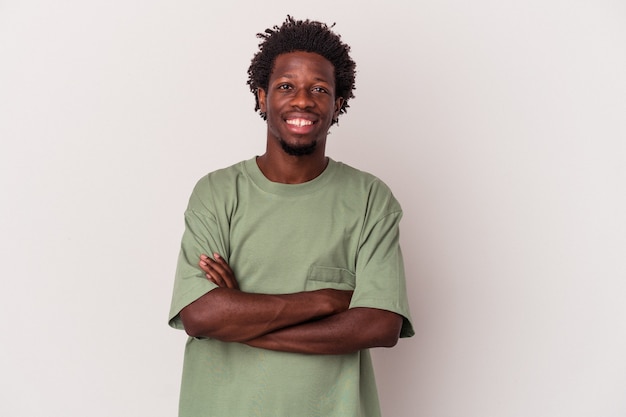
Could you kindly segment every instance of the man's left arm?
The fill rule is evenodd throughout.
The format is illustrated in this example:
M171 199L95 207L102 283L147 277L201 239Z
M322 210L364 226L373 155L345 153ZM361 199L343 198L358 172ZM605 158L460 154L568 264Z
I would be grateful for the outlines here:
M351 353L364 349L376 347L392 347L398 342L403 322L403 317L396 313L382 309L362 307L356 307L324 318L279 329L243 343L256 347L272 350L297 353L318 354L342 354ZM200 260L198 265L205 273L207 278L221 287L233 288L238 289L236 278L223 258L218 255L213 259L203 255Z
M250 346L279 351L312 354L345 354L376 347L392 347L397 343L403 323L403 317L396 313L381 309L361 307L355 307L340 313L318 320L278 330L246 342Z

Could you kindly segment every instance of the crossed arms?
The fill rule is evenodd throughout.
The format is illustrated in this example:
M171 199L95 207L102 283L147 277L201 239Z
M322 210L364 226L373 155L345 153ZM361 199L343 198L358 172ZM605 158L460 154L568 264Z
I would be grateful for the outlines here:
M186 332L192 337L209 337L228 342L239 342L256 347L280 351L315 354L343 354L374 347L391 347L397 343L403 320L402 316L386 310L364 307L348 309L353 291L326 289L288 294L257 294L240 291L236 278L231 268L221 256L214 254L214 259L202 254L198 265L205 273L207 278L219 286L182 309L180 315Z

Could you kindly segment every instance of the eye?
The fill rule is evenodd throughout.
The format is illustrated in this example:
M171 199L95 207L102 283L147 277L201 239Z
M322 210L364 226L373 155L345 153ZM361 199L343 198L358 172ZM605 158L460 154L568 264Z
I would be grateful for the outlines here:
M328 90L327 89L323 87L318 86L313 88L313 91L319 93L323 93L327 94L328 92Z
M291 85L284 83L283 84L279 84L277 87L278 90L288 90L292 88Z

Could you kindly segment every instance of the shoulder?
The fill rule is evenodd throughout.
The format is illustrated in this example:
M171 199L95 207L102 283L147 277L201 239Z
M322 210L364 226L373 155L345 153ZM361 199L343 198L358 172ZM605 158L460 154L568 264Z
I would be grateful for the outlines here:
M209 208L208 206L214 204L216 200L228 200L234 193L237 187L236 186L245 176L245 171L244 167L245 161L242 161L227 167L222 168L209 172L198 180L193 188L189 202L189 209L196 210Z
M348 182L352 185L357 185L368 188L383 189L392 192L385 182L375 175L369 172L354 167L342 162L333 161L337 175L339 175L342 181Z
M230 166L212 171L208 173L199 179L194 187L194 191L207 187L226 185L235 181L245 172L244 167L245 161L242 161Z
M389 186L377 176L371 173L351 166L341 162L334 162L336 171L339 181L347 192L357 192L367 199L368 206L372 207L376 207L380 210L391 212L396 211L401 211L400 205Z

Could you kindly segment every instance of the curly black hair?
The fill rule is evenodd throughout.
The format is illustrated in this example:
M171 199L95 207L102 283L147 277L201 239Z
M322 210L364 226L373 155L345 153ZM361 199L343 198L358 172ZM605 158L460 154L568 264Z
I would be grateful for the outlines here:
M308 20L296 20L289 14L282 25L266 29L264 33L258 33L257 37L263 40L259 44L259 50L254 56L248 71L249 76L247 83L255 97L255 111L260 110L258 95L259 88L267 91L271 74L276 57L281 54L298 51L317 53L332 63L334 67L336 88L335 95L343 98L343 103L340 109L340 114L347 112L349 98L354 98L356 65L349 55L350 46L341 41L341 36L331 30L334 24L330 26L321 22ZM260 112L261 117L266 121L266 113ZM338 121L334 119L333 124Z

